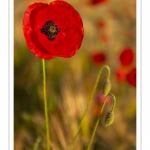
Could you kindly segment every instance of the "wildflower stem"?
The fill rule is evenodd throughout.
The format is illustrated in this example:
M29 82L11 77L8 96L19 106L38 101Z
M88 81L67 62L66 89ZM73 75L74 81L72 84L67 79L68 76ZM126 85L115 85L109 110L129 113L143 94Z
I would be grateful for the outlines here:
M96 90L100 77L101 74L104 68L106 68L108 70L107 81L110 77L110 68L106 65L102 66L102 67L99 71L95 84L89 99L87 105L83 114L81 118L81 119L76 135L74 137L73 141L72 150L74 150L75 145L77 140L77 138L81 129L83 121L89 107L94 96L94 94Z
M49 128L48 113L48 106L47 102L46 89L46 73L45 69L46 71L45 66L45 61L46 60L42 59L43 73L43 85L44 99L44 107L45 113L46 127L46 132L47 146L47 150L50 150L50 144L49 146L50 140Z
M113 111L115 107L116 101L116 100L115 96L111 93L110 93L105 97L104 102L101 109L99 116L95 125L94 130L91 137L90 141L88 145L87 150L89 150L93 141L95 134L96 131L99 123L100 121L101 115L104 109L107 98L107 96L111 95L113 98L114 102L113 103L112 110L110 111Z
M39 143L41 142L41 138L39 137L38 137L34 145L34 146L33 150L38 150Z
M116 103L116 99L115 96L111 93L108 94L111 95L113 98L113 104L111 112L113 112L115 108Z

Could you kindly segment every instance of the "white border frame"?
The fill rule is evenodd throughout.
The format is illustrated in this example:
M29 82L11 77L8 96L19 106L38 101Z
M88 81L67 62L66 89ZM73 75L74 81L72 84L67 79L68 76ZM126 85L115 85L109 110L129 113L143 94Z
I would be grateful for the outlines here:
M142 0L136 0L136 11L137 9L136 14L136 36L137 34L136 39L136 66L137 70L136 75L137 79L136 96L136 150L140 150L142 149L142 145L141 140L142 140L141 136L141 132L142 128L141 130L142 125L141 120L141 107L142 109L141 104L142 106L141 99L141 79L140 81L141 77L141 57L142 59L141 54L141 6Z
M13 20L14 16L13 5L13 1L9 0L4 0L6 1L0 1L0 17L1 21L0 26L0 70L1 68L0 75L0 149L7 150L9 149L10 150L14 149L13 131L14 129L13 122L14 118L13 111L13 66L13 40L13 24L14 26Z
M137 92L141 92L141 121L141 136L140 134L142 146L143 150L145 150L150 149L150 144L149 140L150 132L150 37L149 39L150 33L150 16L149 18L150 10L150 2L146 0L141 0L141 19L139 23L141 24L141 29L140 42L142 43L141 46L141 79L140 77L141 81L140 90L142 90Z
M0 26L0 70L1 68L0 75L0 113L0 148L3 149L8 149L9 147L8 141L10 141L9 130L9 109L8 109L10 105L9 104L9 83L9 55L8 48L9 50L8 37L9 32L8 25L9 20L8 7L8 0L4 0L6 1L0 1L0 17L1 21Z
M14 81L13 83L14 79L14 0L9 0L9 12L8 10L9 14L9 39L8 37L9 45L9 123L10 121L9 130L9 150L14 150Z

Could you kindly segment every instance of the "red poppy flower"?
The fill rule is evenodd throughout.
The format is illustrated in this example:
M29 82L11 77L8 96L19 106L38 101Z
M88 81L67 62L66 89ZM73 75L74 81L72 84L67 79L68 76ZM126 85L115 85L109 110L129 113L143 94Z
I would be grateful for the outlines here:
M124 68L118 68L115 73L117 80L121 82L126 81L126 72Z
M78 51L81 45L83 37L84 32L83 29L83 23L79 14L71 5L61 0L52 1L49 5L44 3L35 3L29 6L27 9L24 14L23 21L23 30L26 41L29 48L32 53L36 56L40 58L47 59L49 59L53 58L57 56L62 57L67 57L65 58L71 57Z
M104 53L100 52L93 54L92 57L92 61L96 64L100 64L106 60L106 55Z
M120 58L119 58L122 65L125 66L129 66L133 61L134 57L134 53L132 49L131 48L127 48L125 49L124 49L120 55Z
M90 4L91 3L93 5L100 4L101 3L105 3L109 1L110 0L91 0Z
M130 84L135 87L136 87L136 68L134 66L134 69L133 67L127 75L127 80L129 83Z

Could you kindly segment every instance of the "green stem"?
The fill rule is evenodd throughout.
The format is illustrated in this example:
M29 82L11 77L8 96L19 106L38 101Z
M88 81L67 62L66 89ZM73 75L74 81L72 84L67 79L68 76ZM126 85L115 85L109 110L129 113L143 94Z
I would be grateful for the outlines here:
M111 95L112 96L114 101L113 102L112 110L110 111L113 111L115 107L116 101L116 100L115 96L111 93L110 93L105 97L104 102L101 109L99 116L95 125L94 130L91 137L90 142L89 142L87 150L89 150L93 141L95 134L96 131L99 123L100 122L100 118L102 113L104 109L107 98L107 96Z
M47 102L46 89L46 73L45 69L46 71L45 66L45 61L46 60L42 59L43 73L43 84L44 98L44 107L45 113L46 127L46 132L47 146L47 150L50 150L50 143L49 145L50 141L49 127L48 114L48 106Z
M108 94L112 96L114 101L113 102L112 108L111 112L113 112L115 108L116 103L116 99L114 95L111 93Z
M39 137L38 137L34 145L34 146L33 150L38 150L39 143L41 142L41 138Z
M73 141L72 150L74 150L75 145L77 140L77 138L81 129L84 118L90 105L93 98L98 84L100 77L101 74L103 69L106 68L108 72L107 79L107 81L110 77L110 68L106 65L102 66L102 67L99 71L95 84L92 92L88 101L87 105L83 114L81 118L81 119L76 135L74 137Z

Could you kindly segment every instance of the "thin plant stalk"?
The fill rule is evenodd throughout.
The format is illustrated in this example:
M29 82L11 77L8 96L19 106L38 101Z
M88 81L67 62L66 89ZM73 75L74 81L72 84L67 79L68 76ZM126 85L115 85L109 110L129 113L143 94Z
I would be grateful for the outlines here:
M91 94L86 107L84 112L81 118L80 124L79 124L77 132L75 136L74 137L73 141L72 150L74 150L75 145L77 140L77 138L81 129L84 118L91 103L95 93L99 80L102 72L104 68L107 69L108 72L107 77L107 81L110 77L110 68L106 65L102 66L102 67L99 71L96 81Z
M43 74L43 85L44 99L44 108L45 114L46 128L46 134L47 146L47 150L50 150L50 143L49 145L50 141L50 137L49 126L48 111L47 94L46 96L46 72L45 65L45 61L46 60L42 59Z
M111 93L109 93L105 98L104 102L102 106L101 111L98 118L93 131L90 141L88 145L87 150L90 150L91 145L93 141L95 134L96 131L99 123L100 121L101 115L104 109L107 98L107 96L111 95L112 96L114 101L113 104L111 111L114 111L115 106L116 102L116 100L115 96Z
M39 137L38 137L34 145L34 146L33 150L38 150L39 144L41 142L41 138Z

